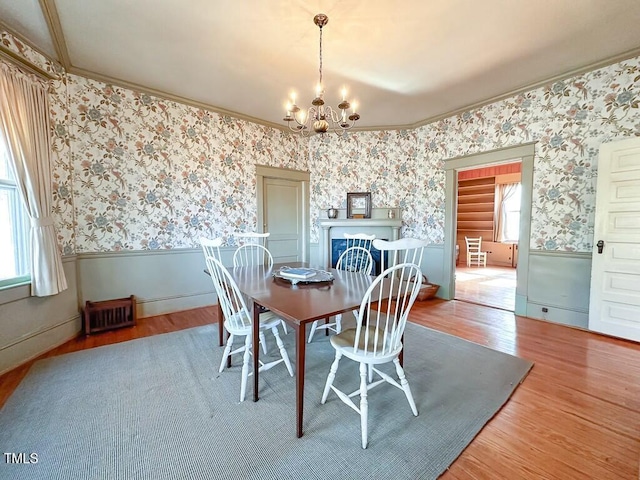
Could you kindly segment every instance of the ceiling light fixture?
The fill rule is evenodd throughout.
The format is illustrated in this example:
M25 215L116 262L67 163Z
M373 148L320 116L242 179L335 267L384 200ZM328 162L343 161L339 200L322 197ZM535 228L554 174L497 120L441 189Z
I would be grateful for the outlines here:
M338 107L339 111L334 110L330 106L326 106L324 100L324 91L322 69L322 29L329 22L326 14L317 14L314 18L314 23L320 28L319 43L319 82L316 88L316 96L312 102L312 106L308 108L306 112L300 109L296 104L296 96L294 92L286 106L286 115L283 120L287 122L289 129L306 136L310 134L310 129L317 133L323 134L330 130L337 133L352 128L360 117L356 112L356 103L350 104L346 99L346 89L342 88L342 100ZM348 108L352 108L352 113L347 116Z

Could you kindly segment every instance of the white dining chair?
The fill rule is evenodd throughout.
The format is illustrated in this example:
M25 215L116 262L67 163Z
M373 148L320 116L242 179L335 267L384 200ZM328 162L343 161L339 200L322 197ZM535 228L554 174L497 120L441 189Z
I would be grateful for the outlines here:
M370 251L371 249L372 243L376 236L375 234L369 235L363 233L359 233L353 234L344 233L343 235L346 240L346 248L356 247L360 247Z
M270 232L259 233L257 232L242 232L240 233L235 233L234 237L241 242L237 243L244 244L259 244L266 247L266 239L270 236Z
M200 243L205 257L210 256L219 260L222 261L221 257L220 248L223 243L223 238L219 237L211 239L204 237L200 237Z
M269 269L273 264L273 257L267 248L259 244L251 243L247 243L238 247L234 253L233 260L234 267L266 265Z
M335 351L335 358L330 369L321 400L322 405L326 402L330 391L334 391L340 400L357 412L361 418L361 434L362 448L366 448L368 441L368 417L369 391L381 384L388 383L403 391L414 415L418 416L418 411L399 357L403 347L402 338L409 313L417 297L422 281L419 267L412 263L402 263L391 267L382 272L368 288L361 303L355 328L346 329L330 338L330 342ZM351 393L346 393L333 385L342 356L359 363L359 388ZM398 381L386 373L379 370L379 366L390 362L394 363ZM359 395L360 399L358 406L351 398ZM374 373L380 378L373 382Z
M206 237L200 237L200 243L204 253L205 261L208 256L218 259L220 261L222 261L220 249L223 243L223 238L219 237L211 239ZM218 318L218 323L219 345L222 346L224 345L224 341L223 336L224 328L222 325L223 321L222 318ZM220 311L218 311L218 315L220 315Z
M482 237L469 237L465 236L466 247L467 251L467 267L470 267L474 264L479 267L480 266L486 267L487 252L484 252L481 250L482 246Z
M273 258L271 253L266 247L259 243L250 242L239 246L234 253L233 260L234 267L253 266L263 265L268 268L273 267ZM271 234L267 233L265 234L243 234L255 239L268 237ZM281 322L284 334L288 334L288 330L285 322L283 319ZM262 344L263 351L266 353L266 345Z
M210 272L218 298L222 308L224 319L224 326L229 334L218 372L224 371L229 356L239 353L243 355L241 379L240 402L244 401L252 349L252 317L247 307L244 299L234 279L220 261L211 256L206 256L207 267ZM259 341L265 343L264 331L271 330L279 350L281 358L267 363L260 361L259 372L265 371L280 363L284 362L290 375L293 376L293 371L291 363L277 328L281 320L271 310L260 314L260 330L262 334ZM240 336L245 336L244 345L232 351L234 339Z
M412 263L421 266L424 248L428 245L428 241L409 237L391 241L377 239L373 240L372 244L374 248L380 250L380 254L381 270L400 263ZM388 257L386 263L384 257Z
M362 273L366 275L370 275L373 267L373 259L369 250L363 247L355 246L347 249L340 256L336 265L336 270L342 270L350 272ZM312 324L307 343L311 343L313 337L317 330L329 330L337 333L341 333L342 314L337 314L334 318L334 322L320 324L319 320L315 320Z

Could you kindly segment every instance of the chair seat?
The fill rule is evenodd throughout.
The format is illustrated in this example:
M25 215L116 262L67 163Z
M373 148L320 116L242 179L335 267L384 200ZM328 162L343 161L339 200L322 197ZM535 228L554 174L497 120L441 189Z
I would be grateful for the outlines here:
M250 320L248 320L240 314L236 320L241 320L242 326L234 325L226 319L224 322L225 328L231 333L235 335L244 335L251 334L252 330L252 325ZM267 330L279 325L282 320L272 312L268 310L260 314L260 330Z
M363 361L370 364L386 363L399 354L403 346L381 355L384 341L382 332L378 331L376 341L376 331L375 327L368 327L365 332L361 332L358 343L357 351L354 346L356 335L356 329L352 328L346 329L330 338L330 342L336 350L340 350L342 354L351 359L359 362Z

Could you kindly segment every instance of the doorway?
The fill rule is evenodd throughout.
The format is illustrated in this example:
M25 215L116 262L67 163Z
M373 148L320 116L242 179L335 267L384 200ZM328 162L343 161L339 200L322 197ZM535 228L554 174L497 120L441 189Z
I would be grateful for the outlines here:
M457 173L456 246L455 299L511 311L515 311L516 276L519 236L519 224L521 200L521 163L519 158L511 162L484 165L467 169L461 168ZM467 252L471 246L481 253L468 256Z
M516 281L514 313L518 315L525 315L527 305L528 269L531 223L531 207L533 180L533 163L535 148L534 142L522 145L484 153L445 160L445 228L443 278L443 283L441 287L442 297L446 299L454 299L456 295L455 284L457 232L457 197L458 193L457 178L458 172L478 167L482 165L494 165L511 162L519 157L521 161L521 205L519 227L518 259L516 269ZM461 251L458 258L464 258Z

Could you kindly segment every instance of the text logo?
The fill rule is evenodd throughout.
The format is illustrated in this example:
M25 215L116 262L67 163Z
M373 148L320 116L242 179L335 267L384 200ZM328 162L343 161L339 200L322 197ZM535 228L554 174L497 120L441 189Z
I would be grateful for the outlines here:
M34 464L38 463L38 453L21 453L3 452L5 463L10 464Z

